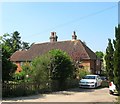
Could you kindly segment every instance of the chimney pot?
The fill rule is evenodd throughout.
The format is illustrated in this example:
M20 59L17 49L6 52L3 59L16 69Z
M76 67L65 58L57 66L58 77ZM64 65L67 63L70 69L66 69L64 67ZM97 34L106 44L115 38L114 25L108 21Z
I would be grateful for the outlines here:
M57 42L57 38L59 37L56 36L56 32L51 32L50 41L51 42Z
M77 36L75 31L73 31L72 40L77 40Z

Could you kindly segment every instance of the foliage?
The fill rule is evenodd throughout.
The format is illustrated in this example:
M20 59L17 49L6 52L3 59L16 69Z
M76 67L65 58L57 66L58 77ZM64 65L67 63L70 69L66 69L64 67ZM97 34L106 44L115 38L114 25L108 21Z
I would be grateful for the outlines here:
M51 79L56 80L58 80L59 85L60 89L61 90L63 90L64 89L66 85L65 86L65 81L67 81L67 79L72 79L73 77L74 72L74 68L73 63L70 57L67 53L58 49L54 50L52 50L48 53L51 55L50 64L51 68L50 66Z
M17 67L16 65L11 62L6 58L2 58L2 70L3 68L2 73L2 81L4 82L6 80L12 80L11 74L14 73Z
M115 50L114 55L114 82L116 86L117 90L120 96L120 25L117 25L119 26L115 28L115 37L116 39L114 41L114 46Z
M9 80L13 77L11 77L12 73L14 73L16 69L17 66L13 64L10 60L10 56L16 51L20 49L21 49L22 45L21 42L20 38L21 40L20 34L21 33L19 33L16 31L12 33L12 37L10 34L4 34L4 35L0 37L0 44L1 42L0 46L2 49L2 70L3 68L2 73L2 77L3 81L5 80Z
M117 28L116 26L115 29L115 40L113 40L114 46L114 50L110 39L109 40L108 46L106 50L106 54L105 58L106 62L106 70L108 74L109 78L110 81L114 81L115 86L116 84L116 89L117 89L119 96L120 94L120 23Z
M22 67L22 71L18 73L14 73L13 76L14 80L17 82L31 82L32 81L31 76L31 74L33 70L32 71L31 66L29 62L28 62L24 63L24 65Z
M89 74L92 74L86 69L79 69L79 78L81 79L85 76Z
M103 80L101 86L102 88L107 87L108 89L109 85L109 82L107 80Z
M11 79L11 75L10 77L12 71L13 72L14 72L17 66L15 65L11 62L10 61L9 59L12 53L12 49L9 44L10 40L10 35L8 34L4 34L2 38L1 36L1 40L2 52L2 70L3 68L2 73L2 81L4 82L6 80L10 80Z
M61 80L62 80L62 81L67 79L68 78L73 77L73 71L74 69L73 64L71 59L66 52L64 52L58 49L54 50L52 50L49 52L51 56L51 69L52 77L51 75L52 79Z
M39 82L39 83L43 82L48 81L48 82L52 80L58 80L58 81L60 85L61 83L60 88L62 85L66 80L71 78L72 76L73 78L73 68L74 70L72 62L69 56L64 52L60 50L56 49L57 50L52 50L45 54L41 56L35 58L32 62L32 68L33 72L32 74L32 78L34 82Z
M97 51L94 53L98 56L96 57L99 58L101 62L101 74L106 76L105 66L105 62L104 58L105 54L101 51Z
M106 70L101 70L101 74L99 75L103 76L107 76L107 74Z
M49 74L50 60L50 56L47 54L37 57L33 60L31 64L32 66L33 73L32 74L32 79L34 82L41 83L47 81L49 81L49 76L50 78Z
M11 42L9 44L11 45L13 53L18 50L21 49L21 42L20 38L21 40L20 33L17 32L19 31L15 31L14 33L13 31L11 38Z
M30 47L28 42L22 42L22 50L29 49Z
M96 51L95 54L96 54L98 58L103 59L104 54L103 53L102 51Z
M109 81L113 81L114 76L113 72L114 68L113 63L114 56L113 58L114 51L113 46L111 42L111 39L108 39L109 43L108 41L108 45L106 49L105 62L106 60L106 69L107 75L109 79Z

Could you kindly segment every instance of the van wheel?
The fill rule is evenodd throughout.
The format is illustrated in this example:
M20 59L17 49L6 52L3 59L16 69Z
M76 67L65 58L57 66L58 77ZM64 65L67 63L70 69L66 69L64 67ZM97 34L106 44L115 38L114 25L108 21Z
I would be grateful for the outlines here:
M110 90L109 89L109 94L113 95L114 92Z

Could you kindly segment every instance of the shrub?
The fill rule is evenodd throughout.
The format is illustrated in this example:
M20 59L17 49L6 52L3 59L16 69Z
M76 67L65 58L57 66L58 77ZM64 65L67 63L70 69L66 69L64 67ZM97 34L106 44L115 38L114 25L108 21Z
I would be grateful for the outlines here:
M19 82L30 82L31 80L31 74L33 70L32 70L29 62L28 62L24 63L24 65L22 67L22 71L18 73L14 73L13 75L14 81Z
M86 69L77 69L79 70L78 74L80 79L89 74L91 73Z
M50 60L50 56L47 54L40 56L35 58L32 62L32 70L33 70L32 74L32 78L33 82L41 83L44 82L49 81L50 77L49 79L50 75L49 74Z

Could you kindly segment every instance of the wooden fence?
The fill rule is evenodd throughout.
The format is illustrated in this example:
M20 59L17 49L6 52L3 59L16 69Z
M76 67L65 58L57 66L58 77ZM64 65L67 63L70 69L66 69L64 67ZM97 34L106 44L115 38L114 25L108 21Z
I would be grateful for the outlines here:
M19 83L3 83L2 86L2 96L5 97L10 97L25 96L30 95L38 93L45 93L53 91L57 91L60 90L59 87L59 85L57 81L53 81L50 83L46 82L42 83L38 84L40 83L29 83L25 82ZM71 80L73 81L68 81L67 80L65 89L76 87L78 86L78 81L76 80Z
M49 90L49 86L45 83L40 84L36 83L17 83L19 84L15 83L6 83L2 84L2 96L5 97L12 97L17 96L15 97L20 96L25 96L37 93L43 93L44 91L48 92L46 91Z

